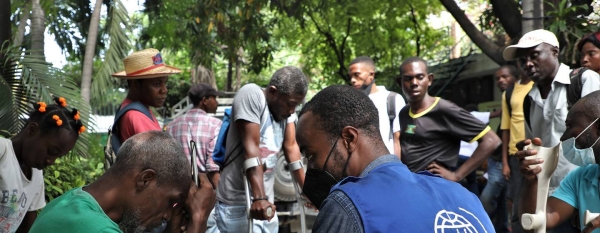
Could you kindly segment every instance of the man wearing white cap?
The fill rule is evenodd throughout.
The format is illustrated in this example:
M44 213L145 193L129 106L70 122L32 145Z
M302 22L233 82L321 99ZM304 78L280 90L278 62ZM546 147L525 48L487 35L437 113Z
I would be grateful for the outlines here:
M140 51L136 51L124 59L125 70L111 75L128 81L128 93L126 98L120 106L119 110L125 110L126 106L133 106L137 105L143 108L133 108L121 115L117 113L115 119L115 126L119 127L113 127L113 133L118 135L121 143L136 134L152 130L161 130L159 124L149 107L162 107L166 99L168 91L166 84L169 75L181 73L180 69L165 65L159 51L152 48ZM112 148L116 153L119 148Z
M566 129L565 120L568 112L567 95L571 81L570 74L572 69L558 61L559 45L557 38L552 32L540 29L528 32L519 40L518 44L509 46L503 51L504 60L518 60L519 65L523 68L525 75L529 76L535 83L525 101L529 104L530 118L526 119L525 127L529 127L530 131L526 130L526 138L538 137L543 141L542 147L552 147L558 144L561 136ZM557 167L550 181L549 194L553 193L567 174L577 167L561 156ZM600 89L600 76L592 71L585 71L581 77L582 85L580 95L582 97L592 92ZM568 222L554 229L557 232L577 232Z

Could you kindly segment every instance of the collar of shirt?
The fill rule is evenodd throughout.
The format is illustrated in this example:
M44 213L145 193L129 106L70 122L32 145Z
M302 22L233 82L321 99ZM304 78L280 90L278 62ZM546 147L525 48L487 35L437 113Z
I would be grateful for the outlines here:
M551 86L551 90L547 97L547 99L551 97L553 92L558 91L557 88L565 87L570 84L570 75L569 77L570 69L568 66L561 63L558 71L554 78ZM535 83L531 90L530 89L529 95L535 103L540 106L545 106L544 109L553 109L562 107L567 102L565 98L559 98L554 101L549 101L552 103L547 106L541 97L541 93L537 87L538 83ZM557 85L557 83L562 85Z
M199 108L193 108L187 111L190 113L196 114L207 115L207 113L203 110Z
M585 177L585 179L592 183L594 186L598 187L599 177L600 173L599 169L600 169L599 165L595 164L596 165L589 165L595 167L595 169L593 169L593 172L588 172Z
M389 154L381 156L370 163L363 171L360 175L359 177L363 177L367 175L370 171L379 166L385 163L394 162L402 163L401 162L400 160L396 155Z

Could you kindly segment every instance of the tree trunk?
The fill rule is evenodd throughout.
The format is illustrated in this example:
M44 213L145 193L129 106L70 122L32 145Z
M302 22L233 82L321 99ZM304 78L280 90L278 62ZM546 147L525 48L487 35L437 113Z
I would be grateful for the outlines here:
M463 10L458 6L454 0L440 0L444 6L452 15L461 27L473 42L491 59L498 64L502 64L506 63L502 56L503 49L494 43L494 41L486 37L482 32L478 30L475 26L468 18L465 14Z
M239 89L241 85L241 64L239 56L236 60L235 65L236 75L235 73L236 78L236 82L234 91L240 90Z
M12 35L11 27L12 25L10 18L11 16L11 0L0 0L0 75L3 76L7 74L4 70L4 64L10 64L5 61L6 56L5 52L3 48L6 48L10 42ZM9 77L5 77L6 80ZM10 72L7 73L10 74Z
M32 55L36 55L45 60L44 51L44 44L45 22L45 14L40 4L40 0L32 0L31 27L31 47Z
M240 47L237 52L236 55L235 70L236 68L236 78L235 91L239 90L239 89L241 86L241 65L244 53L244 51L242 47Z
M17 34L14 39L13 44L16 46L20 46L23 42L24 35L25 31L25 28L30 17L30 15L31 7L29 3L31 1L26 1L25 4L24 8L19 20L19 26L18 24Z
M82 74L82 78L81 89L82 99L88 103L90 100L92 76L93 65L93 61L95 54L95 49L99 26L101 7L102 9L102 0L97 0L92 14L87 40L86 38L86 46L83 63Z
M226 88L225 86L226 91L232 91L232 84L233 68L234 62L232 58L230 56L228 64L228 69L226 83Z
M522 29L521 25L522 17L521 12L519 8L519 4L513 0L489 0L492 5L492 10L494 14L499 20L504 30L512 39L516 38L520 38L522 34Z
M540 0L522 0L523 15L522 26L522 31L525 33L538 29L543 29L543 2Z
M213 88L217 89L216 84L216 82L213 71L207 68L202 65L198 65L193 69L192 70L192 75L191 73L192 79L192 84L205 83L210 84Z

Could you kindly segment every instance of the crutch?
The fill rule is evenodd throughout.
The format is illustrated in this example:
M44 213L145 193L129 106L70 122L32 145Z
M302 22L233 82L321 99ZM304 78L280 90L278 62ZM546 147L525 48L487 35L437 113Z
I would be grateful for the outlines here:
M244 161L242 174L243 174L245 190L246 200L246 213L248 221L248 226L247 231L248 233L252 233L253 231L253 219L250 212L252 201L250 192L249 187L250 186L249 182L247 178L246 171L250 168L257 167L261 166L260 160L256 157L253 157L248 159ZM272 208L268 207L266 211L268 216L270 217L273 213L272 212Z
M197 187L199 185L198 180L198 168L196 160L197 158L196 148L196 144L194 140L190 140L189 147L190 148L191 166L193 179Z
M535 159L544 159L543 163L539 165L543 170L537 175L538 185L536 205L536 212L533 214L526 213L521 216L521 224L525 230L534 230L535 233L546 233L546 207L548 196L548 191L550 179L558 164L559 157L562 152L562 143L559 142L555 147L548 148L530 144L524 149L529 150L534 149L538 151L536 155L524 158L528 160ZM538 165L532 165L529 167L534 168Z
M300 215L301 233L306 233L306 221L304 205L305 204L301 195L301 189L298 184L293 174L291 173L293 172L300 169L304 167L304 166L301 160L298 160L287 165L290 172L295 190L297 200L300 210Z

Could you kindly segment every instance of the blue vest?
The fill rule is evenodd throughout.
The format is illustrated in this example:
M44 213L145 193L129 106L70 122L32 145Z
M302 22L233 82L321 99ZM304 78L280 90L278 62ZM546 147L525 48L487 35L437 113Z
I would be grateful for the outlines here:
M427 172L417 173L411 173L404 164L397 162L389 162L375 168L362 178L354 177L348 177L332 188L332 192L336 190L343 191L353 202L362 220L364 231L368 233L381 232L423 232L427 233L458 232L467 232L488 233L495 232L492 224L479 199L473 194L457 183L446 180Z

